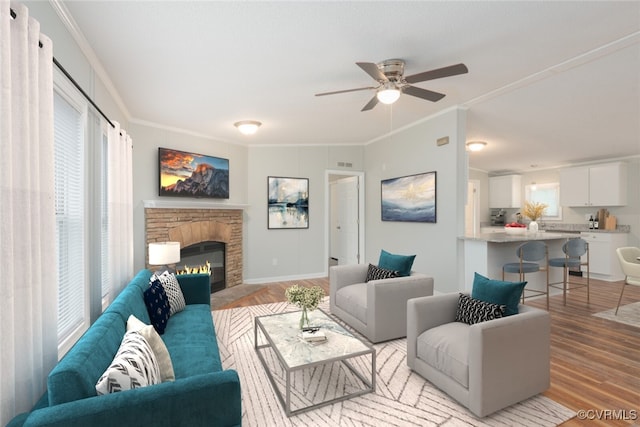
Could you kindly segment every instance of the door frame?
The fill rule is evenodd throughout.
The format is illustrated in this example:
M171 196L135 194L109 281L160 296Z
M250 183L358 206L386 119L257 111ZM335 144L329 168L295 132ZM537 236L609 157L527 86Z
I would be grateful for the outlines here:
M325 263L324 272L328 277L328 263L330 252L330 218L331 212L330 207L330 175L339 175L345 177L350 177L354 176L358 177L359 190L358 193L359 244L359 253L360 251L359 263L363 263L366 258L365 253L365 187L364 172L356 171L332 170L325 170L325 218L324 255Z

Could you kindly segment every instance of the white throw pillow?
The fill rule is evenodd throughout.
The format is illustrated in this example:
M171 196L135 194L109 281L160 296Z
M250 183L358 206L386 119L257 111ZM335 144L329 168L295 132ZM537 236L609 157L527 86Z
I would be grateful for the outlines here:
M154 353L149 344L143 336L137 332L126 332L116 355L111 364L99 379L96 385L96 391L98 395L102 395L112 393L144 387L150 385L161 383L161 378L157 361Z
M147 341L151 347L156 357L159 367L161 379L162 382L175 380L175 376L170 355L163 340L152 325L147 325L133 315L130 315L127 322L127 331L135 331L141 334Z
M170 310L170 316L171 316L178 312L182 311L187 306L182 291L175 275L166 271L156 277L161 281L169 302Z

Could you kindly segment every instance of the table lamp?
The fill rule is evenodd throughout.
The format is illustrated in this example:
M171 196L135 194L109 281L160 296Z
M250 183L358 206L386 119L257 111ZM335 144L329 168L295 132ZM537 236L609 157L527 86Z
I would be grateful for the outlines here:
M180 260L180 242L158 242L156 243L150 243L148 247L149 255L149 265L164 266L168 270L173 270L169 268L169 264L177 264ZM163 270L161 269L157 271Z

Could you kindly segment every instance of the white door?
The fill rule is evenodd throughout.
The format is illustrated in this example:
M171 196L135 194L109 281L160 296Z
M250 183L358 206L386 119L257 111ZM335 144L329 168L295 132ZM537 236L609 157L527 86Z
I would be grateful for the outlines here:
M359 194L358 175L338 180L335 185L336 193L335 201L336 205L334 211L336 215L335 228L333 235L336 235L336 244L338 263L339 265L348 264L358 264L360 252L359 249L359 225L358 221L359 215L358 206Z

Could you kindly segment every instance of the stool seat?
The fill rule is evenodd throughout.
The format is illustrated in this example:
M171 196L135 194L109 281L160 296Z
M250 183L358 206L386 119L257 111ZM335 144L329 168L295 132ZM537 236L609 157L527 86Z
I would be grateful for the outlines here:
M540 264L536 263L524 262L522 264L514 262L515 263L510 263L504 264L503 268L504 272L511 273L530 273L540 271Z
M555 267L567 267L569 268L578 267L582 265L582 263L581 259L577 258L553 258L549 260L549 265Z

